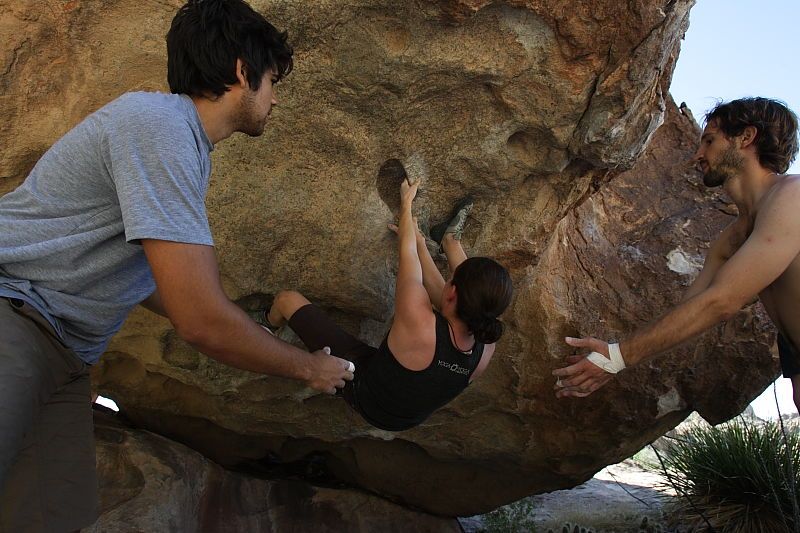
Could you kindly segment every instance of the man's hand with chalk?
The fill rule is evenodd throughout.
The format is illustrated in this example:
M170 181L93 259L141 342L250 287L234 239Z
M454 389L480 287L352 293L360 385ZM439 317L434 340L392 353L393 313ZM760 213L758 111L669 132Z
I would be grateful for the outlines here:
M308 359L312 365L308 372L310 376L306 381L306 385L312 389L334 395L337 389L345 387L345 381L350 381L354 378L355 365L350 361L333 356L329 347L326 347L313 353L314 357Z

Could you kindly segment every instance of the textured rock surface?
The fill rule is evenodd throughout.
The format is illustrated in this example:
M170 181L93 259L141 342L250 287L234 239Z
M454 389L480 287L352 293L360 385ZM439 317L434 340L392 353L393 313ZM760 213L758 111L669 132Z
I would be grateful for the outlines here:
M406 509L377 497L356 491L313 487L301 481L284 480L270 481L227 471L191 449L149 432L132 429L111 415L95 412L95 429L101 501L101 515L92 527L84 529L84 533L116 532L123 533L166 531L182 531L223 533L288 531L341 532L402 532L411 531L440 533L461 531L455 519L439 518Z
M291 462L312 453L326 457L328 471L345 482L436 513L469 516L530 494L578 485L606 464L617 462L678 423L694 408L713 422L736 415L776 375L764 316L752 309L651 366L632 369L587 400L555 401L550 374L567 352L563 334L622 335L676 303L693 276L710 239L731 219L732 208L723 199L706 193L683 164L693 150L699 131L664 98L692 0L633 2L568 2L560 0L317 1L253 1L278 27L287 27L296 46L296 70L278 89L279 105L263 138L234 137L218 146L208 204L226 291L244 306L258 305L280 288L299 288L366 340L379 341L391 313L395 258L394 238L384 229L397 202L395 186L377 178L379 169L391 157L411 161L428 175L416 207L423 226L439 219L465 191L478 198L464 240L470 254L494 255L511 269L518 290L496 358L481 381L419 428L393 435L369 428L338 399L312 395L293 383L230 370L194 352L174 335L167 322L140 310L134 313L96 371L97 384L140 424L189 444L225 465L259 469L267 456ZM0 2L1 47L2 119L0 123L0 192L16 185L46 147L90 111L127 89L163 89L165 74L163 36L180 1Z

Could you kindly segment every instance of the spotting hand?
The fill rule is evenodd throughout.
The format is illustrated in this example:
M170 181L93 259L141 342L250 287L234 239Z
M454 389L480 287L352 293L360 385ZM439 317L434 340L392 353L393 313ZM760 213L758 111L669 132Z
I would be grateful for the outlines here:
M608 382L613 375L610 370L606 369L589 359L589 353L569 356L566 361L572 364L555 370L551 373L558 378L554 387L557 398L570 397L583 397L587 396ZM590 352L597 353L593 357L596 361L600 361L604 358L611 362L608 343L591 337L581 338L566 337L565 341L571 346L579 348L588 348Z
M332 395L336 393L336 388L344 388L345 382L353 379L354 365L349 361L331 355L330 347L326 347L321 350L316 351L312 360L314 365L312 377L305 384L312 389L327 393Z

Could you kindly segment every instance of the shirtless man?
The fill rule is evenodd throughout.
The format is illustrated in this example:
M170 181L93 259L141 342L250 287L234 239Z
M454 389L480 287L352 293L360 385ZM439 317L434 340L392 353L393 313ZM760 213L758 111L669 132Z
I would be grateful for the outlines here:
M706 125L694 160L703 174L704 184L709 187L723 186L738 208L739 215L711 246L702 271L689 288L682 302L659 319L614 345L592 337L565 339L570 346L592 350L588 356L572 356L567 359L572 365L555 370L557 397L585 397L610 380L613 374L628 366L637 364L698 335L720 322L730 318L758 295L778 330L778 344L783 375L792 380L795 404L800 408L800 314L797 310L800 296L800 175L784 175L798 152L797 116L782 103L764 98L746 98L718 105L706 115Z

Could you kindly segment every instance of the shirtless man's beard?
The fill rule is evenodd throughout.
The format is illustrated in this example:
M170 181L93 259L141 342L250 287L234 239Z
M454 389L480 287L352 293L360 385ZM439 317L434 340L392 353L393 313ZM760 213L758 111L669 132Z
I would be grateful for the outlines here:
M715 163L707 162L707 170L703 176L703 182L708 187L716 187L724 184L727 180L741 171L744 165L744 158L738 154L735 147L731 145L720 155L719 160Z

